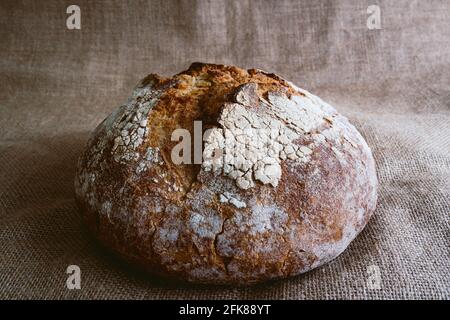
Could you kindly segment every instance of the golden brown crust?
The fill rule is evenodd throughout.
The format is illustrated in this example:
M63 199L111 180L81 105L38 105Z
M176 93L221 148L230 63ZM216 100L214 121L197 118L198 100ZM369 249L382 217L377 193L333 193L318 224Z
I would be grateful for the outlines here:
M103 121L94 132L79 162L75 183L77 200L86 223L94 235L107 246L129 261L151 272L189 281L203 283L248 284L302 273L329 261L341 253L366 224L375 208L377 183L374 160L363 138L349 122L323 101L277 76L253 69L248 71L230 66L194 63L189 69L167 80L153 74L141 81L129 102ZM270 176L257 169L261 162L255 162L249 179L240 183L239 179L198 164L175 165L171 160L171 150L177 143L170 140L172 131L182 127L193 133L193 121L202 120L204 129L216 127L216 134L225 129L228 120L240 120L236 115L242 113L257 120L265 119L293 138L284 144L271 168L279 168L279 175ZM296 153L287 154L292 148Z

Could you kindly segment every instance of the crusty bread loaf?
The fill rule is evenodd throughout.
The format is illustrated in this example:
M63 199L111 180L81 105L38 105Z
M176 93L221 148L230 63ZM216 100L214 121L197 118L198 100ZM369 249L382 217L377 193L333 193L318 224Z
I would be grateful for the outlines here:
M377 182L374 159L364 139L348 121L322 100L275 75L258 70L245 70L230 66L195 63L188 70L169 78L151 75L142 80L127 103L116 110L95 129L79 162L75 182L76 198L88 227L101 242L124 258L152 273L198 283L247 284L300 274L336 258L364 227L375 209L377 194ZM206 132L203 143L203 160L199 163L173 163L173 150L180 142L171 140L175 129L187 129L195 139L194 121L202 121L202 133Z

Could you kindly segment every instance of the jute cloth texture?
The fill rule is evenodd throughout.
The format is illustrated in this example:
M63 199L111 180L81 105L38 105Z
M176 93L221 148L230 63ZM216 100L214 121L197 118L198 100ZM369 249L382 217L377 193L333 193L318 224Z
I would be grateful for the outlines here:
M0 1L0 298L117 299L316 299L411 298L450 299L450 1L387 1L166 1L8 1ZM367 227L342 255L329 264L298 277L245 288L179 285L137 272L101 248L83 227L74 200L73 182L76 162L91 130L106 116L127 99L134 85L149 72L168 76L186 69L192 61L229 64L274 72L319 96L334 106L351 120L367 140L374 153L380 182L378 207ZM81 270L81 290L67 290L66 267L77 264ZM81 30L68 30L66 7L75 3L81 8ZM381 29L368 29L367 20L376 11L367 7L378 4ZM369 283L379 270L380 289L375 289Z

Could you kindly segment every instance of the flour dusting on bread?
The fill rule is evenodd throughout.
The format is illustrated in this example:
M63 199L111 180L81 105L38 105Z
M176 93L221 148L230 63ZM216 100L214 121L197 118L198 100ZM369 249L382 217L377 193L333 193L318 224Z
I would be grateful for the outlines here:
M151 75L142 80L126 103L118 108L95 129L78 163L75 181L76 199L88 227L101 242L127 260L152 273L198 283L248 284L300 274L325 263L339 255L364 227L375 209L377 197L377 180L374 161L370 149L364 139L350 122L324 101L276 75L255 69L246 70L231 66L195 63L187 70L169 78ZM200 163L175 163L171 158L171 152L178 142L171 139L173 130L182 129L194 138L196 120L203 124L200 140L202 150Z

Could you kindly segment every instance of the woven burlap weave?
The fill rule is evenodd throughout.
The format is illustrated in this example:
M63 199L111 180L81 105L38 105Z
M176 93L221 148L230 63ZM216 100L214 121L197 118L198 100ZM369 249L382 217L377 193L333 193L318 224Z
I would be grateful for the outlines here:
M450 1L325 1L118 1L13 1L0 2L0 298L44 298L219 299L223 298L262 299L306 299L417 298L450 299ZM73 183L75 163L91 130L109 113L128 97L134 84L149 72L170 75L187 68L191 61L212 62L259 68L277 73L328 101L355 124L367 140L375 156L380 184L378 209L367 227L340 257L329 264L298 277L249 288L229 288L177 285L138 273L106 252L93 241L81 223L73 197ZM81 30L67 30L66 25L66 7L76 3L81 9ZM67 290L66 267L76 263L81 269L81 290ZM377 3L381 16L381 29L367 29L367 6ZM377 266L380 272L381 288L376 290L368 284L370 274Z

